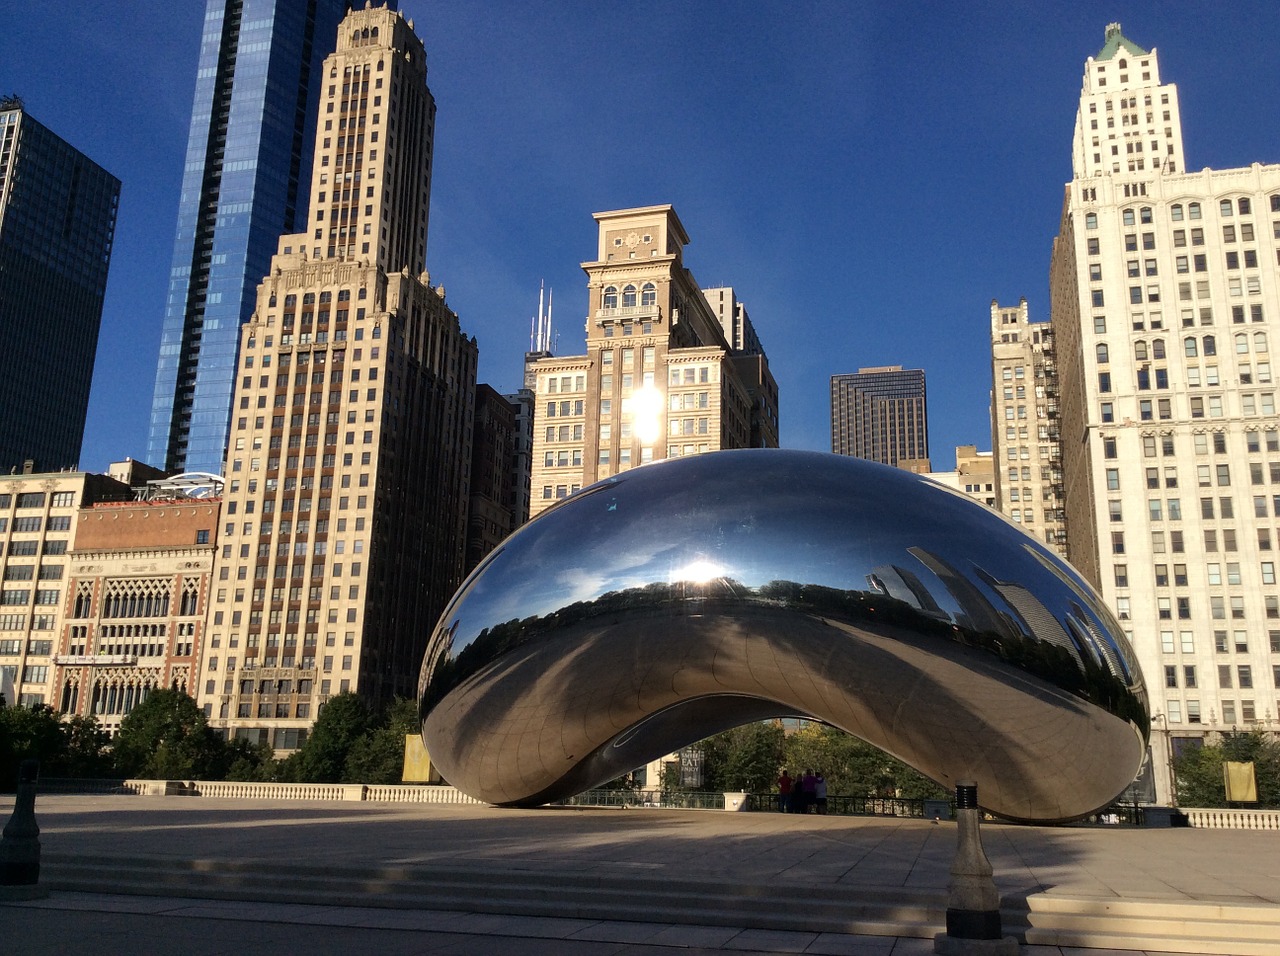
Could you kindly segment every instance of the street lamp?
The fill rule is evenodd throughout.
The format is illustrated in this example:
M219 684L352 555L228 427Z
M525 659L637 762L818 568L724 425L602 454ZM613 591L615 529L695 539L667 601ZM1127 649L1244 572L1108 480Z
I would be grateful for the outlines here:
M1174 757L1171 738L1171 733L1166 715L1162 713L1154 713L1151 718L1153 722L1157 721L1161 723L1160 733L1164 742L1163 750L1165 755L1168 775L1170 806L1177 808L1178 804L1177 784L1174 766Z

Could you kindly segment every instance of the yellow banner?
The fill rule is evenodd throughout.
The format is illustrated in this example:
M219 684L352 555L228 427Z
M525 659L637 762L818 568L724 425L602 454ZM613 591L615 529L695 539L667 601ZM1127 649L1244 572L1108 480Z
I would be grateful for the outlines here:
M420 734L405 735L404 764L402 778L402 782L409 783L429 783L439 781L439 776L434 774L430 759Z
M1227 802L1257 802L1257 796L1255 772L1255 764L1251 762L1232 762L1228 761L1223 764L1225 794Z

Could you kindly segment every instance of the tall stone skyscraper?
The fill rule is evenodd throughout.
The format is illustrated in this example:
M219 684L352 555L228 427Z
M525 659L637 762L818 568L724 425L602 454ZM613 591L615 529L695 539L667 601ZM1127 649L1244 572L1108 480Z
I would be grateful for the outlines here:
M1186 172L1176 86L1161 82L1157 52L1140 48L1111 23L1100 52L1086 61L1073 146L1073 179L1067 184L1051 269L1051 319L1060 372L1068 557L1101 591L1132 639L1152 698L1154 776L1160 801L1170 799L1169 754L1200 743L1207 731L1273 727L1280 714L1280 586L1275 578L1280 541L1280 425L1270 350L1280 326L1280 165Z
M541 350L526 355L526 384L536 395L531 472L531 516L589 484L652 461L725 449L777 445L778 393L756 333L730 288L702 291L682 260L688 235L670 204L596 213L598 243L596 260L580 264L587 274L590 300L585 355L552 356Z
M1067 541L1063 493L1060 392L1052 330L1048 322L1031 323L1024 297L1016 307L1005 307L993 300L990 307L992 364L992 446L997 509L1065 557Z
M282 236L243 330L225 472L227 481L199 698L214 727L285 750L299 746L325 699L351 689L376 706L396 695L413 696L428 636L462 576L468 499L477 349L424 271L435 102L427 88L424 46L402 15L382 6L351 12L339 26L336 52L326 59L311 182L312 221L305 231Z
M256 285L266 273L279 236L306 227L310 156L323 77L320 70L350 0L206 0L203 32L149 430L148 462L170 470L219 472L226 445L241 328L254 309Z
M927 411L925 373L919 369L904 369L900 366L862 368L856 373L837 374L831 377L832 447L833 453L867 459L896 466L901 462L924 462L923 470L928 471Z
M6 473L30 460L37 470L52 471L77 465L81 448L119 198L120 181L31 117L17 97L0 98L0 472Z

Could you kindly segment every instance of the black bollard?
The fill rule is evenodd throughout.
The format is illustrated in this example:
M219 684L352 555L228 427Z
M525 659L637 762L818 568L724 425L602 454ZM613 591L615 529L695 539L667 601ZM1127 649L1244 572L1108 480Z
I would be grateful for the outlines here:
M39 882L40 852L39 830L34 810L39 768L39 761L27 758L20 766L14 810L0 837L0 887L34 886Z

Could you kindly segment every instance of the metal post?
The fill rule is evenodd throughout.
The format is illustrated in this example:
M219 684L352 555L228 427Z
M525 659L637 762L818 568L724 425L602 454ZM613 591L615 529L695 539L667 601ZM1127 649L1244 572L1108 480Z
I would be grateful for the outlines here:
M34 895L44 895L35 889L39 881L40 853L39 829L34 811L39 765L38 760L26 759L20 766L14 810L0 837L0 899L29 898Z
M951 871L945 933L935 936L935 953L944 956L967 956L979 954L995 956L1012 956L1020 951L1016 939L1002 934L999 894L993 879L993 869L982 847L976 783L960 783L956 790L957 826L957 851Z

